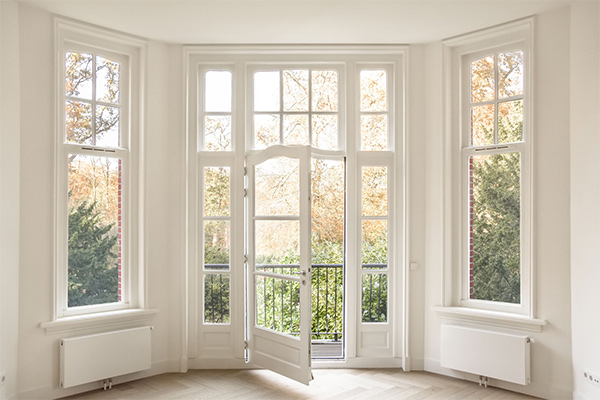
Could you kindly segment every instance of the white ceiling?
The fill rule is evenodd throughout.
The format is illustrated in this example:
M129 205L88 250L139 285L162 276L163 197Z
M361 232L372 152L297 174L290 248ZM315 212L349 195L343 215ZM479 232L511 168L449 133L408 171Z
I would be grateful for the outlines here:
M570 1L533 0L517 1L472 0L468 1L448 0L364 0L360 1L338 0L135 0L17 0L54 13L147 38L174 43L216 44L235 43L280 43L398 43L402 44L431 42L528 16L568 5Z

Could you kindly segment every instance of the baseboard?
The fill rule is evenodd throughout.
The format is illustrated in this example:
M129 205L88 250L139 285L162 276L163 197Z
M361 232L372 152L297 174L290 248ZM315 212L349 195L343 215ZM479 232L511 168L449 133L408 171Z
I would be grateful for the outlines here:
M573 397L573 393L571 389L556 386L549 382L533 382L526 386L511 383L495 379L489 378L488 383L489 386L496 387L503 389L536 397L547 398L569 399ZM479 376L472 374L441 367L439 360L424 359L424 371L478 383L479 381Z
M102 382L98 381L66 389L53 386L42 387L19 393L15 399L31 400L29 399L56 399L90 391L101 389L103 386ZM117 385L123 383L166 373L175 372L179 372L179 362L176 360L166 360L159 362L153 363L151 368L147 370L112 378L113 385Z

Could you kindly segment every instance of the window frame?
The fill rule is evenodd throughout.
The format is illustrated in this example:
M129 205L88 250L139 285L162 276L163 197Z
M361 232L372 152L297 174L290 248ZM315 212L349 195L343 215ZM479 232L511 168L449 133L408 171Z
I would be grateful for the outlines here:
M532 105L533 101L533 19L529 18L502 26L445 41L448 83L447 87L449 103L447 107L451 131L450 140L446 143L448 160L451 172L445 177L448 184L447 191L450 195L450 225L446 231L446 245L450 255L445 288L450 292L445 297L445 306L459 307L531 318L535 317L534 298L533 225L532 201L533 131ZM469 178L468 161L470 156L519 153L521 166L520 201L520 303L516 304L474 299L470 299L469 268ZM471 87L470 66L472 61L494 54L494 70L497 77L497 54L512 50L523 51L524 68L523 75L523 99L523 137L521 141L510 143L497 143L497 109L494 118L494 145L471 145ZM497 104L510 100L514 97L498 98L496 82L494 99L483 104Z
M146 50L146 42L141 40L84 24L55 18L55 98L56 102L55 153L55 194L54 219L55 233L53 321L99 313L116 312L143 308L144 302L143 232L142 157L142 112L143 60ZM121 280L121 302L68 307L68 154L122 159L121 186ZM71 143L65 142L65 102L70 99L65 92L65 54L70 51L84 52L118 61L120 65L119 111L120 141L119 147L114 147ZM92 99L89 103L95 106L98 100Z
M354 170L360 162L389 165L394 172L391 185L396 193L390 193L389 208L397 221L387 234L393 238L388 247L399 250L389 254L389 269L396 269L396 273L388 273L388 322L382 323L360 323L361 295L359 289L360 254L355 246L347 242L361 241L359 226L361 216L347 214L346 258L358 261L347 262L347 270L352 272L346 281L348 290L356 294L348 300L345 319L347 359L362 357L404 357L406 348L406 332L407 327L406 232L405 184L406 180L405 130L406 124L405 105L408 46L388 45L341 46L337 45L302 45L202 46L184 46L187 89L187 159L185 163L187 171L187 271L189 278L182 311L188 316L188 346L184 351L191 360L190 365L202 365L201 359L225 350L223 341L219 347L207 342L205 338L215 339L217 333L228 337L227 353L236 359L243 355L243 337L244 311L241 297L233 298L243 287L243 280L237 275L242 271L244 254L231 249L232 290L230 327L201 324L201 308L196 304L202 289L197 286L201 277L198 203L202 194L198 187L200 174L197 169L198 161L211 163L218 159L229 160L232 166L232 197L235 190L241 195L244 186L239 174L245 157L260 150L253 150L253 135L244 134L252 131L254 110L252 93L253 81L252 77L255 70L269 71L287 69L339 70L338 81L338 131L340 144L337 150L313 149L313 158L346 159L346 191L355 193L360 185L358 173ZM211 70L226 65L233 66L233 144L231 153L202 151L199 145L201 141L197 114L200 110L203 94L199 94L199 70ZM361 69L386 69L389 98L387 114L395 116L395 123L388 122L388 141L386 151L360 151L359 73ZM360 198L347 197L346 209L360 207ZM238 200L232 200L232 213L243 214L243 204L233 205ZM241 245L244 241L237 230L232 242ZM371 341L386 339L386 345L379 346ZM403 295L392 293L394 287L402 291ZM370 343L365 348L362 343Z

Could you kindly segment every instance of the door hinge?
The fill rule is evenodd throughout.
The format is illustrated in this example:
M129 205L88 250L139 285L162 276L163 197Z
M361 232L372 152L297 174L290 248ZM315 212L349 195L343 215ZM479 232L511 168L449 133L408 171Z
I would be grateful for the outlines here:
M246 176L248 171L247 166L244 166L244 176Z
M246 341L244 341L244 350L248 350L248 342Z
M245 188L244 191L244 197L247 197L248 193L248 189Z
M248 261L248 256L246 255L244 255L244 263L247 263Z

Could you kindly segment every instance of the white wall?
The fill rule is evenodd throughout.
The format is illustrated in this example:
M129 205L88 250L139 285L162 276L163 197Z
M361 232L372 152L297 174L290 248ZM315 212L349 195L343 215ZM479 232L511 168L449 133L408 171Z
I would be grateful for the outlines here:
M408 355L410 359L410 369L415 370L422 370L424 366L423 354L424 306L425 266L425 176L426 168L424 155L426 147L425 127L428 116L425 106L425 94L423 88L425 84L425 71L422 66L425 61L425 47L421 45L411 45L409 49L407 110L408 122L406 129L407 135L408 179L407 185L408 202L408 254L409 304ZM415 263L416 270L410 270L410 263Z
M19 8L21 59L21 205L19 315L18 391L22 398L40 398L57 397L98 387L98 383L68 390L59 389L58 340L63 337L83 335L111 329L110 327L47 334L38 325L52 319L53 280L54 140L54 35L52 14L20 3ZM179 249L181 225L179 197L180 185L180 160L182 135L181 118L181 52L177 46L149 42L147 58L144 125L145 129L144 193L145 199L145 262L147 291L146 306L160 310L153 320L129 325L150 324L154 326L152 333L152 369L139 376L178 370L181 316L177 287L181 278L181 261Z
M0 6L0 75L0 255L0 399L11 398L17 391L17 381L18 315L19 247L19 150L20 146L19 133L19 111L20 107L19 84L19 54L18 7L13 1L1 1Z
M600 7L598 2L573 5L571 13L570 63L571 139L571 270L573 358L574 388L575 398L590 400L600 398L600 387L590 384L583 376L583 370L591 371L600 378L600 313L597 309L600 305L600 81Z
M533 184L535 295L534 301L537 305L537 317L548 321L542 332L530 334L535 340L532 349L532 384L524 386L495 382L498 386L542 397L561 398L570 397L572 391L570 314L571 294L570 286L569 151L569 42L570 26L569 7L537 15L534 37L534 159ZM450 375L454 373L439 366L440 325L442 321L430 307L443 305L443 264L446 257L442 235L444 224L443 180L444 168L441 159L444 134L442 81L444 77L442 66L442 45L433 43L426 48L427 138L427 233L425 345L425 369ZM464 374L455 374L462 377L475 378Z

